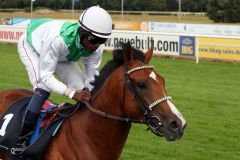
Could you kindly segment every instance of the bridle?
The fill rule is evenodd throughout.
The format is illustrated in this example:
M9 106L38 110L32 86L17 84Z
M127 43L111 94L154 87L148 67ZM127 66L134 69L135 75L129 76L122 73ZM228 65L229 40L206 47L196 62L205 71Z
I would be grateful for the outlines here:
M108 118L116 120L123 121L130 123L132 122L134 123L138 123L145 124L156 134L160 134L155 130L158 129L162 124L160 118L152 113L151 112L154 107L159 104L163 102L164 101L173 99L169 96L165 96L161 98L157 99L157 100L150 104L147 104L137 91L136 86L133 82L130 76L132 73L140 70L149 69L154 69L154 67L152 66L146 65L142 65L128 70L126 66L125 71L126 69L124 76L125 74L125 80L126 82L123 88L123 91L121 101L121 109L122 111L126 116L125 111L125 104L124 106L125 98L125 94L127 85L130 89L131 89L132 93L141 109L146 117L145 120L138 120L129 118L129 116L123 117L112 115L98 110L92 107L88 102L84 102L84 103L89 110L98 115L102 117Z

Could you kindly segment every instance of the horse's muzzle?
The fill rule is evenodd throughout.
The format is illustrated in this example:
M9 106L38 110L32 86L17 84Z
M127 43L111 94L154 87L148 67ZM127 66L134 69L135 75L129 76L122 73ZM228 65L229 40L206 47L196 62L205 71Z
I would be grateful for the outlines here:
M185 128L186 128L186 124L182 125L182 123L181 122L176 120L169 123L163 122L161 122L159 117L155 116L151 116L147 121L147 124L150 130L156 135L160 137L164 137L163 136L169 141L173 141L178 140L183 136Z

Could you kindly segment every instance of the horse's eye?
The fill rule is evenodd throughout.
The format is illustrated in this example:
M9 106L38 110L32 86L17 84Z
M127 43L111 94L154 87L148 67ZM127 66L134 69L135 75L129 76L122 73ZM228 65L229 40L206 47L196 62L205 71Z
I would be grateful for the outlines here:
M144 82L140 81L142 82L137 82L136 84L139 88L143 89L147 88L146 84L144 83L146 82Z

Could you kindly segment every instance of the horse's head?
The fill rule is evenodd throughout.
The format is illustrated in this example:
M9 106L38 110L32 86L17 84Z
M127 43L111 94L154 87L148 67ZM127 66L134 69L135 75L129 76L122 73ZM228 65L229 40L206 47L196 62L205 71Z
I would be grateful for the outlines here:
M156 135L161 136L165 136L168 141L176 140L181 138L186 125L186 121L181 114L177 109L173 103L172 98L168 96L167 92L165 88L165 83L164 78L154 71L154 67L149 65L149 62L152 56L153 52L153 48L149 49L144 55L144 62L140 61L134 58L134 50L130 44L124 44L123 46L124 62L123 69L125 73L125 93L124 111L127 116L136 119L140 119L145 120L148 126Z
M167 140L176 140L181 138L186 124L185 120L173 103L171 97L167 95L164 78L155 71L153 66L149 66L149 62L153 53L153 48L149 49L145 54L142 52L131 47L129 43L125 44L122 44L122 49L114 50L113 60L109 61L102 69L99 76L95 78L93 93L97 96L102 91L105 90L105 96L101 98L101 102L105 101L110 104L112 111L108 108L107 112L112 114L111 116L101 115L110 118L124 121L128 121L144 123L158 136L165 136ZM117 104L118 108L112 106ZM110 97L106 96L110 94Z

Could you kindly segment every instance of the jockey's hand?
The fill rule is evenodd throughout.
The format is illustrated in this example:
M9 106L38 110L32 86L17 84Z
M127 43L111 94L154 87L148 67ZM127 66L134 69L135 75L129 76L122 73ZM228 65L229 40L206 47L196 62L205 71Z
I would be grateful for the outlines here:
M72 99L78 102L86 101L89 102L91 98L91 92L87 89L84 88L82 91L79 90L74 93L76 94L74 94Z

